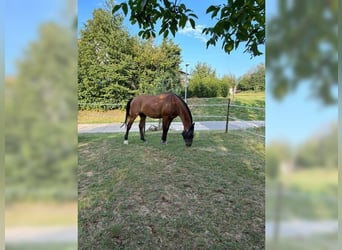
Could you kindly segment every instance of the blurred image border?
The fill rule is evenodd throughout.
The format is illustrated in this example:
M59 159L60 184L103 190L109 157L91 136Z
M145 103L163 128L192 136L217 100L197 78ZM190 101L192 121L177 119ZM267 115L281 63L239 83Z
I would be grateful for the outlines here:
M338 184L339 182L338 189L338 222L339 226L338 233L338 239L339 249L342 249L342 202L341 204L342 198L342 187L341 183L342 179L342 133L341 135L342 127L342 98L342 65L341 61L339 61L338 66L338 132ZM340 41L339 44L338 57L340 60L342 57L342 48ZM342 19L339 15L338 24L339 30L342 26ZM342 11L342 4L339 2L338 8L340 14ZM339 32L339 42L340 40L341 42L342 37L341 32Z
M5 91L4 85L5 73L4 54L5 56L4 45L4 1L0 1L0 49L1 53L0 74L0 116L1 116L0 123L0 166L0 206L0 249L5 249L5 209L5 192L4 161L4 105L4 89Z

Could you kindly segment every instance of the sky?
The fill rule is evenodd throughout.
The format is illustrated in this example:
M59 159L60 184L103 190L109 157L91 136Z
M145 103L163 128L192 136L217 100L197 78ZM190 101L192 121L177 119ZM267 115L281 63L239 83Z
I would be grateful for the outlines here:
M34 3L30 1L10 0L12 1L5 1L4 8L5 6L5 22L4 26L5 34L5 76L16 75L16 61L24 56L23 54L29 43L37 39L39 30L39 24L49 21L54 21L61 22L64 7L63 5L66 0L34 0Z
M267 144L273 141L284 141L293 146L297 146L304 142L309 138L318 134L322 134L328 132L332 124L337 122L338 114L338 109L337 105L330 106L326 106L319 102L316 99L309 96L310 90L310 84L303 84L298 87L298 90L287 95L283 100L279 101L273 98L269 92L266 92L266 144ZM336 95L337 93L337 87L336 89Z
M308 98L308 86L303 85L294 93L287 96L284 100L280 102L273 99L271 94L266 91L266 143L275 140L280 139L285 140L295 145L304 141L308 138L327 125L337 120L337 105L329 108L322 106L318 102ZM33 5L30 1L11 0L5 2L5 75L15 75L16 71L15 61L23 57L23 53L28 46L29 43L37 39L38 35L39 25L44 22L53 20L60 22L63 18L62 14L64 1L58 0L35 0ZM189 72L199 62L205 62L215 69L219 76L226 74L232 74L238 77L242 75L257 65L264 62L264 56L255 57L251 59L249 54L242 53L243 49L233 52L229 55L223 52L220 45L215 48L213 46L206 50L205 39L198 30L194 31L187 28L177 34L174 40L182 49L183 62L181 66L185 72L185 64L189 63ZM87 20L92 17L92 13L95 8L103 7L103 0L78 0L78 29L82 29ZM202 1L184 1L199 17L196 23L199 28L210 25L212 21L205 15L206 4ZM132 34L137 34L138 30L137 27L130 25L126 18L125 25ZM268 18L268 13L274 12L274 6L270 5L274 1L266 1L268 4L266 8ZM223 1L213 0L210 4L215 4Z

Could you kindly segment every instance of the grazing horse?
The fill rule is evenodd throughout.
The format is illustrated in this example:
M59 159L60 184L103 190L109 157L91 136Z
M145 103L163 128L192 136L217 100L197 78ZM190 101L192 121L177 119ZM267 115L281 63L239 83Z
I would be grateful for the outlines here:
M194 125L191 113L187 105L181 98L176 95L172 93L165 93L158 95L153 96L151 95L143 95L137 96L128 101L126 108L126 116L124 124L126 124L127 128L126 133L124 137L124 144L128 144L128 137L129 131L133 123L137 116L140 116L139 131L140 129L140 137L142 141L145 141L145 127L146 117L157 118L162 118L162 125L163 131L162 138L162 143L166 145L167 134L172 120L178 116L181 118L184 128L182 135L184 139L186 146L191 146L192 144L194 133ZM129 116L129 120L127 124L127 121Z

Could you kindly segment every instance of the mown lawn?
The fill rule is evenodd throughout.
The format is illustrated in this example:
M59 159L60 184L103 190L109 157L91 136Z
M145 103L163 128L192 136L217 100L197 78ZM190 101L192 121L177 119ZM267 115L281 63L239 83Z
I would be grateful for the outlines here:
M301 250L305 249L316 250L324 250L328 249L331 250L335 250L340 249L340 247L338 243L338 239L339 237L337 231L336 234L323 234L313 235L308 237L302 238L304 237L299 237L290 239L286 238L282 238L277 242L267 241L266 244L266 249L289 250L289 249L294 250Z
M338 216L338 212L337 208L338 204L338 168L313 168L311 169L297 170L283 177L281 181L282 189L279 188L280 183L273 180L268 179L266 183L266 220L275 220L275 213L280 213L280 219L283 220L299 219L314 220L327 220L336 219ZM281 203L281 207L279 210L277 201ZM280 194L281 199L278 198Z
M185 147L180 133L169 133L167 145L160 145L160 132L148 132L146 136L148 143L141 143L137 133L130 133L130 145L123 145L123 134L79 134L79 165L78 172L79 194L79 249L221 249L264 249L264 140L236 130L227 134L220 132L197 132L192 148Z
M230 116L230 120L265 120L265 115L264 109L265 105L265 96L264 92L243 92L235 95L234 99L231 99ZM188 98L188 104L189 106L195 121L226 121L228 98L216 97L218 98ZM121 110L95 111L97 110L80 110L78 113L78 123L104 123L123 122L125 118L125 111ZM174 121L180 121L179 118ZM260 109L253 109L255 108L262 108ZM202 106L204 105L210 105L208 106ZM239 106L245 106L243 107L237 107Z
M7 204L6 205L5 217L6 221L6 227L20 227L24 226L28 227L51 226L68 226L77 224L77 201L61 202L19 202Z

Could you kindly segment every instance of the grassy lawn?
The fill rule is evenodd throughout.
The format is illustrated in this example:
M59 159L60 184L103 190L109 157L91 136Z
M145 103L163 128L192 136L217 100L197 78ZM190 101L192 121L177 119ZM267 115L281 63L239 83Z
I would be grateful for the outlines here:
M192 148L185 147L181 134L173 132L169 134L167 145L160 145L160 132L149 132L146 137L149 143L141 143L137 133L130 133L130 145L123 145L123 134L79 134L79 166L78 170L79 192L79 249L114 249L118 248L141 249L264 249L264 140L238 131L226 134L221 132L196 132Z
M35 226L64 226L77 225L77 201L73 202L32 202L19 202L7 205L6 206L5 216L6 222L6 227Z
M296 250L301 250L305 249L316 250L322 250L331 249L329 250L339 249L338 238L338 234L336 233L337 234L316 235L310 236L312 237L302 238L297 238L289 240L290 239L280 239L275 248L274 243L275 242L268 241L266 244L266 249L289 250L287 249Z
M282 204L280 213L282 221L296 218L316 220L323 220L336 219L338 216L337 206L338 182L338 169L334 168L311 168L313 169L297 170L282 179L282 183L283 187L281 204ZM277 183L271 180L267 180L266 185L266 218L270 220L274 220L276 203L279 199L277 197Z
M223 121L226 119L227 107L227 98L219 98L189 98L188 103L195 121ZM104 123L123 122L125 118L125 111L121 110L96 111L84 110L80 110L78 113L78 123L86 124L87 123ZM234 99L231 101L231 105L236 105L250 107L255 107L264 108L265 104L265 96L264 92L243 92L235 95ZM265 120L264 110L261 110L230 106L230 117L234 120ZM213 104L222 106L195 106L198 105L213 105ZM179 119L174 121L180 121ZM212 116L214 117L207 117Z

